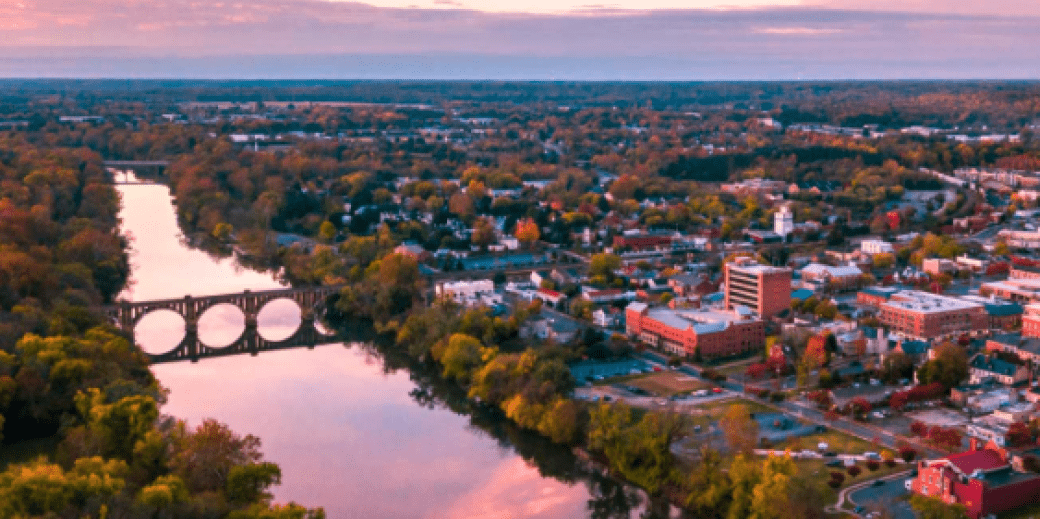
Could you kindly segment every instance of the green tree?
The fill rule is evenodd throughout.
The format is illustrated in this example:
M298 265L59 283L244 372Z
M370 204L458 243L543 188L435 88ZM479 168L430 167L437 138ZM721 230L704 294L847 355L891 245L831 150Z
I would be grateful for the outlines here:
M453 379L465 383L469 381L474 371L483 364L487 352L478 339L465 334L455 333L449 338L447 346L440 361L443 367L443 377Z
M607 281L612 280L615 276L614 272L621 267L621 257L615 254L605 253L593 254L590 260L590 276L603 276Z
M945 342L936 348L934 359L925 362L917 371L918 379L921 384L927 384L938 382L948 389L955 387L961 383L968 375L969 371L967 354L963 347L953 343Z
M958 504L948 504L938 499L914 493L910 498L910 504L918 519L969 519L966 506Z

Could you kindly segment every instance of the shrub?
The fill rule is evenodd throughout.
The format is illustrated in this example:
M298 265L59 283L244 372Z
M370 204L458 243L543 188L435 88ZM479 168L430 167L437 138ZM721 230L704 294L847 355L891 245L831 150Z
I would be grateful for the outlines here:
M877 471L880 467L880 462L876 461L878 460L868 460L866 463L867 468L871 471Z
M911 447L907 446L902 446L899 450L899 455L905 462L910 463L916 456L916 450Z
M897 463L894 459L888 459L884 462L886 466L886 467L890 468L895 467Z
M928 431L927 427L924 423L915 420L911 423L910 428L911 433L917 436L923 436L927 435Z
M835 489L839 488L841 486L842 482L832 479L833 480L829 480L827 484L832 488Z
M782 392L775 392L770 395L770 400L774 402L781 402L785 400L786 396L786 394Z
M845 481L845 476L846 475L841 472L830 472L830 478L832 481L836 481L839 485Z
M855 477L862 473L862 469L858 466L854 465L847 468L847 472L851 477Z

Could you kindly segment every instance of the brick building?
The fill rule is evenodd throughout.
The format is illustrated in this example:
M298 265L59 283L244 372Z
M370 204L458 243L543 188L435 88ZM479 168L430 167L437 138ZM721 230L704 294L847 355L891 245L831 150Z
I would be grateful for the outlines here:
M835 267L818 263L812 263L799 270L803 281L808 282L817 283L823 286L836 290L849 290L861 287L863 272L859 267L852 265L848 265Z
M966 507L970 518L977 519L993 514L1001 514L1029 504L1040 502L1040 474L1023 471L1021 466L1016 467L1007 451L991 442L980 449L977 440L971 439L971 447L968 451L933 460L918 461L918 474L911 484L911 490L916 493L939 499L948 504L960 504Z
M1024 314L1022 317L1022 335L1029 337L1040 337L1040 304L1031 304L1024 307Z
M964 334L989 329L990 318L982 305L975 302L913 290L896 292L885 302L879 305L878 317L887 329L904 337L926 340L955 338Z
M643 303L630 303L626 309L626 327L628 335L675 355L694 357L699 353L702 358L725 357L764 348L765 332L764 322L745 311L716 311L707 309L687 310L677 310L661 307L652 308Z
M770 317L790 307L792 270L785 268L780 268L760 265L750 258L739 258L725 265L725 308L732 310L737 306L745 306L763 317Z
M618 235L613 238L613 245L617 248L626 248L634 250L650 250L662 247L670 247L675 239L670 235L640 234L638 235Z

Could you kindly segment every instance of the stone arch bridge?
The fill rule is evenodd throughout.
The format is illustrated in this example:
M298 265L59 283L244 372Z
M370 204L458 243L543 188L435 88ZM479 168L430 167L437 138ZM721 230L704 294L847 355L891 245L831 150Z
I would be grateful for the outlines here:
M324 307L329 296L338 293L343 286L321 286L315 287L270 290L198 297L186 296L182 298L134 302L124 301L104 308L106 315L123 331L133 336L135 327L146 314L161 310L169 310L181 316L185 324L185 335L181 342L170 351L159 354L146 353L153 363L187 360L196 361L200 358L248 353L254 355L263 351L315 345L335 341L335 336L322 331L315 324L315 317ZM241 310L245 318L245 328L240 337L225 347L208 346L200 340L198 334L198 319L215 305L233 305ZM301 315L301 324L290 337L279 341L265 339L258 331L257 318L264 306L273 301L281 299L291 300L299 306Z

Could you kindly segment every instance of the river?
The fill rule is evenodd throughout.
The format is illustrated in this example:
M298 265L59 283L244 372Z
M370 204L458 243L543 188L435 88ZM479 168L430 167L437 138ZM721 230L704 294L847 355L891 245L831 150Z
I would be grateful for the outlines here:
M640 492L602 476L569 452L505 422L493 411L472 407L458 390L370 342L358 341L316 347L157 365L152 370L171 394L163 411L195 425L210 417L228 424L236 432L260 437L265 458L282 466L282 484L273 489L276 501L324 507L330 518L557 518L645 516ZM163 185L121 185L123 232L132 237L132 283L122 296L130 300L206 295L281 287L276 276L241 267L232 258L218 259L187 246L181 239L169 190ZM173 314L156 313L145 317L136 329L136 338L148 352L156 353L171 349L183 335L183 322ZM244 321L238 309L216 307L200 319L199 335L208 345L226 344L240 333ZM267 337L288 336L299 322L299 312L290 301L277 301L259 315L259 331Z

